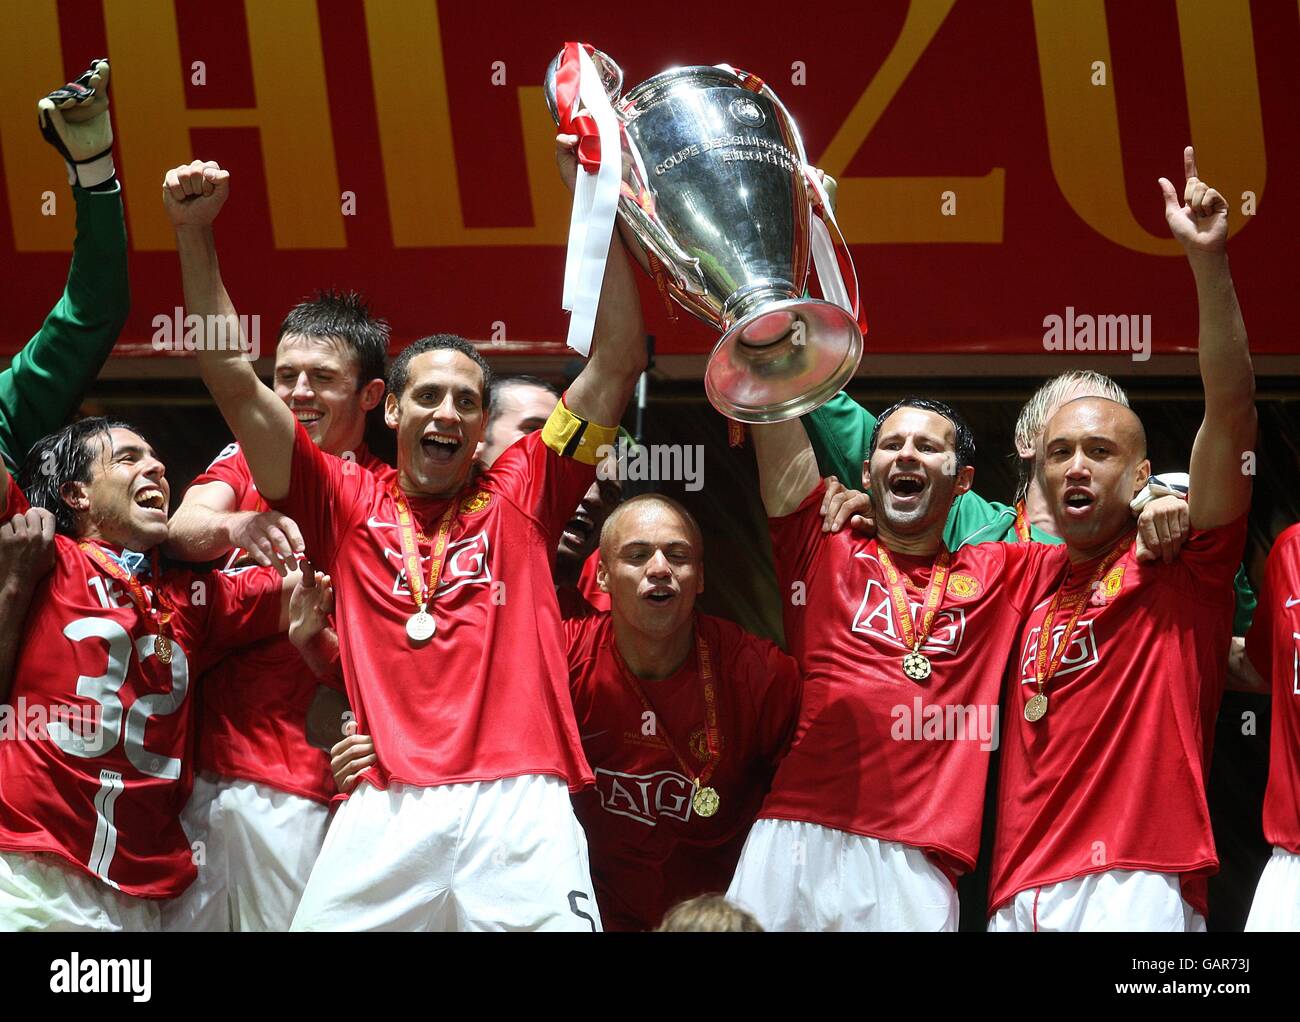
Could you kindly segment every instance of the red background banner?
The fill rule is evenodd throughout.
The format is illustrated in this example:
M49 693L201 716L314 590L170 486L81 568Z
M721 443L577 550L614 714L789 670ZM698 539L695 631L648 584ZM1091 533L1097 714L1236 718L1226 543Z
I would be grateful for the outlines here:
M559 306L569 202L551 162L553 128L539 89L545 67L567 38L593 42L622 64L629 87L674 64L729 62L771 82L800 125L809 157L840 179L841 222L852 245L871 325L870 352L1042 354L1045 316L1149 315L1156 353L1193 351L1197 318L1191 277L1165 226L1157 176L1182 184L1181 146L1196 145L1203 177L1229 197L1234 233L1229 252L1256 353L1300 352L1289 308L1296 284L1300 149L1300 6L1293 0L1153 0L1139 4L1082 0L895 0L853 5L729 4L438 4L400 0L289 0L203 4L180 0L28 0L7 7L0 43L0 247L4 300L0 353L13 354L31 335L63 286L74 218L62 168L35 129L35 100L102 53L110 57L117 164L127 195L133 310L119 353L149 354L154 316L169 316L180 300L179 273L157 191L166 168L193 158L215 159L233 172L232 196L217 225L224 275L240 313L261 316L264 347L288 306L321 285L357 287L392 322L397 344L434 331L458 332L508 351L562 354L565 317ZM715 336L685 315L673 325L648 279L642 293L660 354L707 352ZM45 190L56 193L57 215L40 215Z

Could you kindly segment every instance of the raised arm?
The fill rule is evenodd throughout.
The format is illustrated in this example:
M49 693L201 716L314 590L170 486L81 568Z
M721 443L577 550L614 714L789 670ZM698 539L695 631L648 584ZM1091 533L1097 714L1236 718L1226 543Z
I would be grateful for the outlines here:
M229 174L213 162L196 162L168 171L163 184L163 201L175 230L181 265L187 313L204 317L204 342L197 353L202 377L242 450L260 494L268 501L278 500L288 493L296 422L287 405L259 380L243 351L245 340L221 277L212 225L229 193Z
M820 479L816 457L801 420L796 419L778 423L752 425L751 430L759 472L761 493L767 517L782 517L795 511L803 500L816 488Z
M26 616L37 585L53 566L55 554L54 516L44 509L33 508L20 515L7 516L7 508L0 508L0 572L0 704L7 700L12 686L14 665L23 634ZM0 466L0 501L6 501L4 469Z
M619 233L616 229L613 234L600 296L590 355L582 371L566 393L566 406L578 417L601 425L614 426L620 421L639 377L647 365L645 331L637 284ZM576 136L561 135L557 139L557 158L562 178L572 191L577 170Z
M1257 427L1253 370L1246 332L1229 269L1226 251L1228 204L1222 196L1199 179L1193 148L1184 149L1185 183L1182 205L1170 180L1160 178L1169 229L1185 251L1195 279L1199 308L1198 360L1205 398L1205 413L1194 443L1190 466L1189 505L1192 528L1204 530L1229 523L1248 511L1253 477L1247 469L1245 455L1255 447Z
M107 100L108 62L96 60L85 74L39 101L38 118L44 136L66 161L75 184L71 190L76 207L76 229L71 265L64 290L39 330L0 375L0 455L15 470L35 441L59 428L72 415L112 349L128 314L130 301L127 268L127 242L120 187L115 176L111 150L112 135Z

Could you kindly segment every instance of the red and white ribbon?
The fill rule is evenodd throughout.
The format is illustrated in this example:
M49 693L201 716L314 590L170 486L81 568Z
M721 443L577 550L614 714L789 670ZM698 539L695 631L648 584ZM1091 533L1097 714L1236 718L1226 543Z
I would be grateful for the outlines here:
M862 305L855 268L845 240L836 222L829 197L817 175L808 167L804 167L805 177L814 196L811 244L812 257L820 288L824 298L849 312L855 318L864 336L867 331L866 317Z
M556 77L556 96L562 132L579 136L577 179L570 225L562 306L571 315L566 344L584 357L589 354L619 198L622 169L620 123L589 53L591 46L568 41Z

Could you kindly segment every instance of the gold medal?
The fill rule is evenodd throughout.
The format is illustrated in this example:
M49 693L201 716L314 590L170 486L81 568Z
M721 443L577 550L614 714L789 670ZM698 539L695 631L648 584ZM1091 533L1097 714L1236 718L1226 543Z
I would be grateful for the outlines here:
M159 661L165 665L170 664L173 658L173 652L172 645L168 637L162 634L157 634L155 638L153 647L154 653Z
M903 656L903 672L910 679L914 681L924 681L930 676L932 668L929 660L924 654L914 651Z
M1044 693L1038 692L1024 705L1024 718L1030 722L1036 722L1046 715L1048 708L1048 698Z
M697 780L697 786L692 798L692 805L697 815L703 818L713 817L718 811L720 800L718 793L713 787L708 786L700 787Z
M436 632L436 622L432 615L422 609L408 618L405 628L408 637L414 642L419 643L426 642L432 638Z

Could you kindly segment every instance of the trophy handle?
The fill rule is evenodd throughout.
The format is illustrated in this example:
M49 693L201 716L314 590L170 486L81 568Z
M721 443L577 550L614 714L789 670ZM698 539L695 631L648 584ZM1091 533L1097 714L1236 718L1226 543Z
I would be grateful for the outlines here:
M590 55L604 86L611 103L616 109L621 96L624 77L622 69L604 52L593 48ZM556 75L565 51L561 50L549 64L544 77L543 89L548 107L553 118L558 125L560 118L556 93Z

